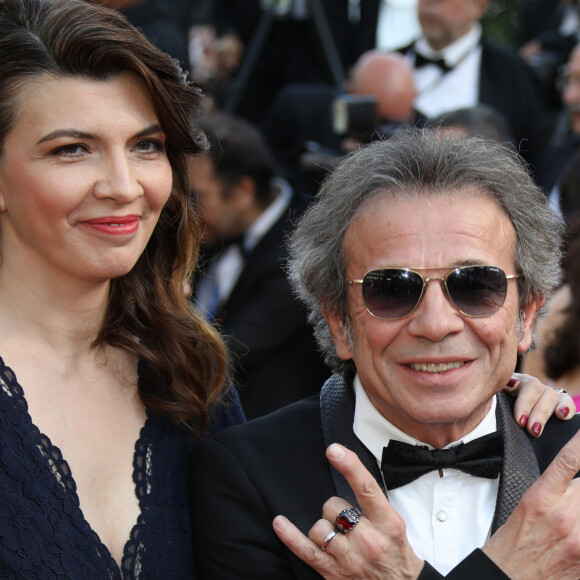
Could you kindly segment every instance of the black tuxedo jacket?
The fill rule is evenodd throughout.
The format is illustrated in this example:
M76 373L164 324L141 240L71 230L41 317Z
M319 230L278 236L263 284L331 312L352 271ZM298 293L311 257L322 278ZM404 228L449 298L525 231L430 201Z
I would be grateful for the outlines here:
M307 311L293 294L283 268L287 257L286 237L290 224L288 216L283 216L270 229L246 258L244 267L229 297L216 316L226 338L232 358L235 383L238 387L243 409L249 419L264 415L283 406L319 392L320 386L330 374L315 343L312 328L307 322Z
M526 63L514 52L484 38L481 43L482 49L479 82L479 95L478 102L492 107L502 114L511 130L514 144L526 160L535 164L539 161L547 145L550 129L547 118L547 110L545 90ZM413 48L412 44L399 50L405 54Z
M545 101L544 89L523 60L515 53L484 39L482 43L482 52L480 76L480 102L493 107L503 115L511 127L516 146L525 158L534 164L538 162L547 147L550 129L547 122L548 110Z
M213 438L201 441L195 448L192 455L191 492L194 539L200 580L257 580L286 579L315 580L321 577L291 553L277 538L272 529L272 519L279 514L286 515L305 535L320 517L323 504L329 497L337 495L357 506L354 494L344 478L325 459L325 449L331 443L338 442L355 451L369 470L383 487L376 460L353 433L354 397L351 380L334 374L325 384L320 397L312 397L258 420L226 430ZM497 421L505 436L505 453L493 525L493 532L504 523L525 491L539 476L559 449L578 429L580 416L568 422L549 421L540 440L533 439L514 422L508 396L501 394L498 400ZM458 580L491 580L508 578L481 550L476 550L446 577ZM443 577L426 563L419 580L429 580Z

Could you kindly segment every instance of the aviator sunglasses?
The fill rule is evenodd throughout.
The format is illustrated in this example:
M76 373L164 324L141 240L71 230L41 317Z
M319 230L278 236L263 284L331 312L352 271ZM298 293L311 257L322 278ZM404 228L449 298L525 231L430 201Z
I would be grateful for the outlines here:
M500 268L492 266L466 266L452 269L445 277L431 277L425 278L417 271L405 268L394 268L369 271L362 280L346 280L348 285L361 284L363 299L367 310L372 316L382 319L401 319L411 314L419 304L430 281L439 280L445 294L462 314L469 317L484 317L494 315L503 305L507 294L508 280L522 277L521 274L506 275Z

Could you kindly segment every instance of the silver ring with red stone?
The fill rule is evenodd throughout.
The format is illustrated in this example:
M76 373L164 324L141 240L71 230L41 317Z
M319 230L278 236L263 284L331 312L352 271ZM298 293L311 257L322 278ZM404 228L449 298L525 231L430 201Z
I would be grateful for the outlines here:
M356 508L352 507L343 509L335 518L335 526L338 531L344 534L348 533L360 522L361 511Z

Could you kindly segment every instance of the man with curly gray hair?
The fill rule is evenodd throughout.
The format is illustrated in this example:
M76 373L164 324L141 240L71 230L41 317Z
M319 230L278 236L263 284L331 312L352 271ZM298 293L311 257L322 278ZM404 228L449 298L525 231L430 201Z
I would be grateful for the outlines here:
M565 423L536 421L524 432L527 416L513 417L512 403L501 391L516 367L517 356L531 348L534 321L559 281L561 221L531 179L524 164L512 148L480 139L464 140L411 129L385 141L376 142L349 156L324 184L316 200L301 219L291 240L290 279L309 309L320 346L336 373L324 384L320 397L309 399L199 445L196 456L204 464L198 506L207 525L198 535L201 568L208 578L442 578L575 578L580 575L580 547L560 546L557 539L580 533L578 519L561 497L580 467L580 435L563 454L557 455L580 426L580 417ZM266 521L275 514L274 528L283 545L267 530ZM208 503L208 488L218 495Z

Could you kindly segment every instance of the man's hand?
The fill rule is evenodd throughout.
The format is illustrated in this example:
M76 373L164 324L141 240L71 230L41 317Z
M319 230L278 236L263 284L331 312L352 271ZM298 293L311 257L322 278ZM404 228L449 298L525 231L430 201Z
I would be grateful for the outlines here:
M504 390L511 394L517 394L517 399L515 403L514 414L516 420L521 426L526 428L531 435L539 437L547 421L553 415L562 420L567 420L572 418L576 412L576 408L571 396L564 392L559 392L530 375L515 373Z
M274 530L283 543L295 554L328 580L348 579L373 580L392 580L415 579L419 576L424 564L414 553L407 540L405 524L397 512L393 509L372 475L366 469L355 454L337 443L327 448L327 457L334 467L343 474L353 490L362 511L360 522L347 534L337 533L329 542L325 552L320 546L334 528L334 520L340 511L351 506L339 497L330 498L323 506L323 518L314 524L307 537L283 516L277 516L273 523Z
M572 479L580 469L580 430L559 453L537 482L534 483L524 495L514 512L484 547L483 551L513 580L528 580L532 578L540 578L544 580L578 580L580 576L580 480Z

